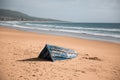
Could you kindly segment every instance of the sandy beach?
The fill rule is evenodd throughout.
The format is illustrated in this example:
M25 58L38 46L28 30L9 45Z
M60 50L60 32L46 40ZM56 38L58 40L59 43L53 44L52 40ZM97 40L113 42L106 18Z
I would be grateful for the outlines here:
M31 32L26 32L8 28L0 27L0 80L120 80L120 44L118 43L107 42L101 41L90 40L75 38L63 36L50 35L33 33ZM43 48L44 48L45 44L50 44L63 47L72 49L76 51L77 51L78 56L75 58L66 60L58 61L53 62L44 60L37 59L38 56Z

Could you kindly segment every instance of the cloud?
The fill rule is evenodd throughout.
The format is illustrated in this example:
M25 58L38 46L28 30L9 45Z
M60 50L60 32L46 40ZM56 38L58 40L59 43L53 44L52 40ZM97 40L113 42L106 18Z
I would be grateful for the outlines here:
M84 22L120 22L120 16L119 18L120 10L120 0L0 0L0 8L5 8L9 9L16 10L26 13L30 15L41 17L52 18L58 19L71 21Z

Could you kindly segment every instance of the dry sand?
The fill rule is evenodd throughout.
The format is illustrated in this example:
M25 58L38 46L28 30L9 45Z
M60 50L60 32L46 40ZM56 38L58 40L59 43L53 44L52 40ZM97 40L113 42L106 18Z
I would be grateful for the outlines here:
M99 41L87 40L69 37L61 36L49 35L33 33L29 32L25 32L7 28L1 27L0 28L0 80L120 80L120 44L107 42ZM60 61L50 62L52 61L38 60L37 58L40 52L44 46L46 44L50 44L63 47L70 48L78 52L78 57L72 59Z

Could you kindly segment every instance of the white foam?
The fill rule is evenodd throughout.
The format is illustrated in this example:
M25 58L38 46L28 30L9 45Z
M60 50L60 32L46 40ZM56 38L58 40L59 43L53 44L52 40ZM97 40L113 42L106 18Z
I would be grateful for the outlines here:
M21 23L19 22L2 22L4 23L0 23L0 25L11 26L12 24L13 27L22 28L29 29L40 30L53 31L66 32L75 33L82 34L86 34L100 36L104 36L108 37L106 36L116 38L120 38L120 35L119 34L111 33L109 32L108 34L107 31L116 31L120 32L120 29L111 29L97 28L93 28L79 27L73 27L59 26L53 25L49 24L51 25L47 24L38 24L24 23L27 25L25 26L18 25ZM97 30L100 31L101 31L101 33L99 32L94 32ZM102 33L102 30L103 31L107 32L106 33ZM92 31L92 30L96 30L95 31ZM29 26L30 25L32 26Z
M16 24L12 26L15 26L13 27L23 28L34 29L38 30L42 30L53 31L66 32L76 33L87 34L99 36L106 36L113 37L120 38L120 35L114 34L110 34L98 33L89 31L85 31L71 30L60 29L50 28L46 28L34 27L30 27L17 25Z
M109 34L103 33L99 33L88 31L82 31L70 30L59 30L57 31L68 32L77 33L86 34L99 36L107 36L111 37L120 38L120 35L114 34Z
M61 29L61 28L65 29L69 29L80 30L93 30L97 31L95 30L102 31L116 31L120 32L120 29L114 29L100 28L90 28L84 27L80 26L82 27L78 27L72 26L74 27L70 26L60 26L49 24L36 24L26 23L27 25L31 25L36 26L50 28L56 28Z

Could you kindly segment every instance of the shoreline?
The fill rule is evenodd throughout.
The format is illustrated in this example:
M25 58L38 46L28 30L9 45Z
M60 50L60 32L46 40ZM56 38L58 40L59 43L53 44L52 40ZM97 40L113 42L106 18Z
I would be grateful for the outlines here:
M14 28L20 30L29 32L33 32L43 34L48 34L60 36L67 36L75 38L86 39L90 40L105 41L109 42L120 43L120 37L119 33L120 29L119 23L59 23L61 24L57 23L47 23L41 22L43 23L39 22L20 22L18 21L14 22L10 21L12 22L3 22L3 23L1 22L0 24L4 26L9 26L7 27Z
M75 79L82 80L94 80L92 79L99 80L120 80L120 75L119 77L120 71L120 63L119 65L120 59L120 44L118 43L109 42L84 39L75 38L66 36L61 36L44 34L40 34L32 32L23 31L4 27L0 27L0 76L1 80L28 80L54 80L77 80ZM78 55L76 58L60 61L50 62L52 61L42 61L37 59L38 56L43 48L44 48L45 44L50 44L63 47L72 49L76 51Z
M86 37L86 35L85 33L82 37L74 36L78 34L75 34L67 32L68 33L64 32L61 34L61 32L53 31L40 30L36 31L38 30L34 30L28 29L29 30L20 28L7 26L2 26L4 28L5 27L10 29L14 29L20 31L29 32L39 34L51 35L51 36L55 35L54 36L69 37L79 39L88 40L95 41L106 42L111 43L120 44L120 42L118 41L109 40L109 37L108 40L104 39L99 39L101 38L97 39L97 37L95 38L89 38L91 37L87 38L83 36L85 35ZM90 35L89 35L89 36L93 37ZM0 27L1 28L1 25ZM68 36L68 34L69 34L69 35ZM71 35L70 36L70 34L71 34ZM88 34L87 35L88 37Z

